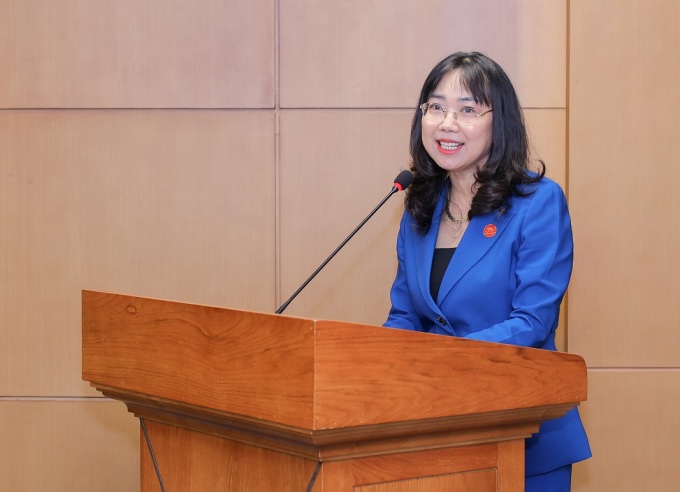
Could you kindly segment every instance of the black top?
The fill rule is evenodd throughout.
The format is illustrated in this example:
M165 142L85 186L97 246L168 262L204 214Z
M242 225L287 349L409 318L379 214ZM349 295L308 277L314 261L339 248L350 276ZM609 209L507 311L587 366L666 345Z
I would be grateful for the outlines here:
M432 297L436 302L441 283L447 268L456 250L455 246L454 248L436 248L434 251L430 281L430 290Z

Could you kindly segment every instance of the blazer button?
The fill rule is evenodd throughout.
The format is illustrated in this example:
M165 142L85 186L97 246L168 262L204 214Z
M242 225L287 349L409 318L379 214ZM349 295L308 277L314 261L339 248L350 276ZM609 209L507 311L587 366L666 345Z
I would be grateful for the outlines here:
M440 325L445 326L447 324L445 319L444 318L440 316L437 320L437 321Z

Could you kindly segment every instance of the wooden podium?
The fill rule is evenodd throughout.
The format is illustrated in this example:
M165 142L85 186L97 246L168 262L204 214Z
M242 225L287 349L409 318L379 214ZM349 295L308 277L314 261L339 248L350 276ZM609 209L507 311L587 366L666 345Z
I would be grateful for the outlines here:
M586 367L582 358L574 355L344 322L307 319L96 292L83 291L83 378L107 397L125 402L130 412L144 419L167 492L205 491L358 492L522 491L524 486L524 441L543 421L561 416L586 398ZM162 490L141 432L141 488L144 492Z

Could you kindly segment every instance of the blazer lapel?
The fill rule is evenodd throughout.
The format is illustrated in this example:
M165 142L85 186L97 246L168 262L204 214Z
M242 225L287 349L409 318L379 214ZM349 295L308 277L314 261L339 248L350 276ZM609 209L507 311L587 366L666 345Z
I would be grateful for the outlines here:
M514 216L513 207L501 217L495 212L475 217L471 220L447 270L442 281L437 301L438 306L462 277L477 263L481 260L500 237Z
M440 311L432 297L430 289L430 281L432 264L441 217L443 210L446 193L446 185L441 194L434 211L431 224L429 231L425 235L415 234L415 255L418 281L422 296L433 311L439 313Z

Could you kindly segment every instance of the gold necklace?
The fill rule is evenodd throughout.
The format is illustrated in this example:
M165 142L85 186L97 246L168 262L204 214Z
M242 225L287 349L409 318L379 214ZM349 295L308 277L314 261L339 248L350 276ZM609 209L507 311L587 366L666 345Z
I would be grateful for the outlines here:
M453 216L450 211L449 207L450 201L450 188L447 193L445 209L445 212L447 216L453 223L461 225L470 221L469 217L462 218L462 216L460 219Z

